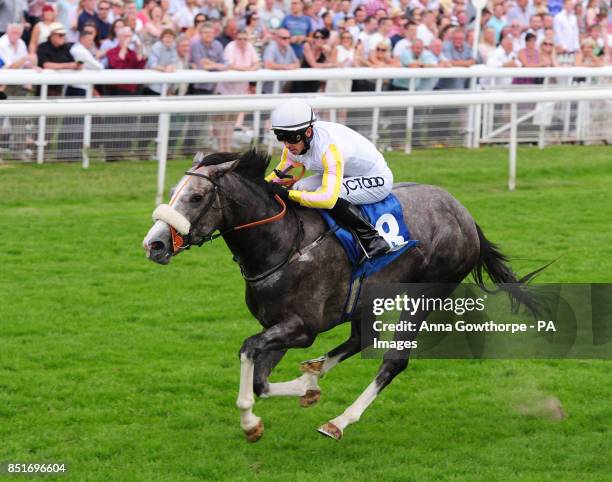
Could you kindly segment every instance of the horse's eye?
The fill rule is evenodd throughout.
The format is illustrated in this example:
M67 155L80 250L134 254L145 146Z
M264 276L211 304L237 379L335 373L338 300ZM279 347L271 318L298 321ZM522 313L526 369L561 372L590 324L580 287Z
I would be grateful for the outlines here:
M193 194L190 198L190 202L193 203L198 203L202 201L203 199L203 195L199 194Z

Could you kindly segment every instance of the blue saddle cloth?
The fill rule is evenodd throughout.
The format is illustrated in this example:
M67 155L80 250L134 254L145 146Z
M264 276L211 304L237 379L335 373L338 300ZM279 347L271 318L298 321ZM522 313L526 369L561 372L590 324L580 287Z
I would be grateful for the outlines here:
M404 220L403 212L400 204L395 195L391 194L383 200L377 203L362 205L358 206L364 215L387 241L393 247L406 243L400 248L385 255L366 260L359 266L358 261L364 255L362 249L352 233L338 225L326 210L319 210L321 215L333 231L343 247L353 267L351 282L357 278L364 278L378 272L406 251L419 244L418 240L410 239L410 232Z

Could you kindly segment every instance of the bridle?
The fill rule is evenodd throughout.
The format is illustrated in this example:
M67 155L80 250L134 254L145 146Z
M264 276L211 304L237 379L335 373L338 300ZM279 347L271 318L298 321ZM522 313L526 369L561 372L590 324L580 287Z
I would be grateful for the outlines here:
M274 198L281 208L278 213L270 217L233 227L216 233L212 232L208 235L202 237L198 240L194 233L194 227L198 226L200 221L208 212L214 204L215 200L219 198L219 192L223 191L226 197L236 203L240 204L226 192L216 180L202 173L194 171L187 171L184 175L199 177L207 180L214 186L209 199L198 215L191 223L189 232L185 235L180 235L173 226L170 226L173 254L183 250L187 250L193 246L201 246L206 243L232 232L251 228L275 222L283 219L287 211L286 203L276 194ZM231 171L225 171L220 177Z

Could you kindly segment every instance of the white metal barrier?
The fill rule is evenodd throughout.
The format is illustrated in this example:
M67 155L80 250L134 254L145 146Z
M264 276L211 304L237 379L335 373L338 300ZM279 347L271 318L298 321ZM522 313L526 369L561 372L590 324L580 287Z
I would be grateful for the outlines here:
M285 100L287 96L272 95L259 97L249 96L224 96L183 98L91 99L82 100L64 99L33 102L14 102L8 101L0 103L0 115L22 116L95 115L130 114L160 114L162 120L159 124L157 137L159 169L157 203L161 202L165 181L165 171L170 113L225 112L257 112L270 111ZM314 96L309 99L314 109L373 108L403 108L408 109L423 106L469 106L503 104L510 105L509 189L514 191L516 184L516 159L517 137L517 104L526 102L541 103L562 101L589 101L596 100L607 101L612 99L612 88L566 89L540 91L498 92L480 92L474 91L454 93L418 94L392 93L375 95L325 96Z

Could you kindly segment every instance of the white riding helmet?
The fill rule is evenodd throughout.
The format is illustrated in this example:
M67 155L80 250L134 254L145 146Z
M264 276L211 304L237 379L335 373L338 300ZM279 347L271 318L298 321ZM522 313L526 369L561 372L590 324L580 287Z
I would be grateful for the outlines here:
M291 98L272 111L271 116L272 129L286 131L299 131L307 128L316 121L316 117L310 105L304 100L300 98Z

